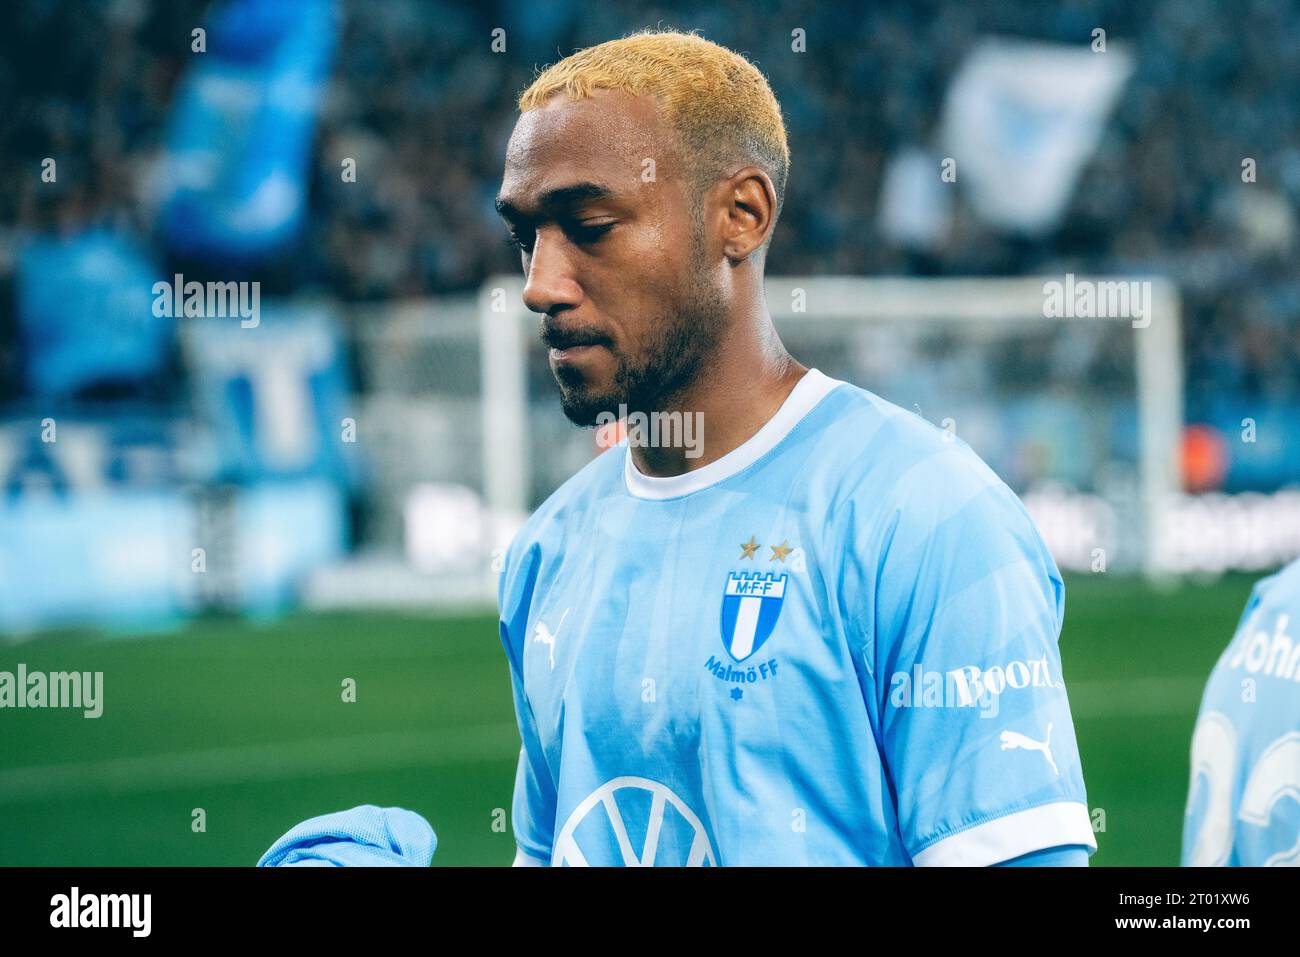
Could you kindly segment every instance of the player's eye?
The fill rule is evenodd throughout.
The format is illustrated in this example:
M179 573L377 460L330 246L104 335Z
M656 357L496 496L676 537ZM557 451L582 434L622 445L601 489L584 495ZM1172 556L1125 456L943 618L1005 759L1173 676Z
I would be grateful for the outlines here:
M576 221L564 226L565 232L574 243L581 245L591 245L597 242L613 228L616 223L612 222L588 224ZM512 248L527 254L531 254L533 249L534 237L531 233L520 236L512 232L503 242Z
M525 239L518 236L512 232L504 241L507 245L518 251L525 253L531 253L532 249L532 237Z
M579 244L588 245L596 243L614 227L615 222L598 223L590 224L580 222L575 224L567 230L574 242Z

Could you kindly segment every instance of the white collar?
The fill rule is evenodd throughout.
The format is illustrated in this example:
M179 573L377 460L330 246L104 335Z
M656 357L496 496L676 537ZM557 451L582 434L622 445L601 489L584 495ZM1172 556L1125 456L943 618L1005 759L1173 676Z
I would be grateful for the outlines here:
M630 447L626 453L624 476L627 489L633 496L645 499L663 500L690 494L718 483L745 469L779 444L799 422L832 390L843 383L827 376L816 369L809 369L796 385L778 410L753 436L725 455L703 467L677 475L664 477L646 476L636 468Z

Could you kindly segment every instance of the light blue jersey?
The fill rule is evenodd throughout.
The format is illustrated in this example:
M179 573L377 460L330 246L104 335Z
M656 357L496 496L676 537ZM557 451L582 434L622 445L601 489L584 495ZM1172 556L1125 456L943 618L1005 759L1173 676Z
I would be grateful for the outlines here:
M638 472L625 444L602 454L564 485L532 516L510 548L500 582L501 635L509 660L522 743L513 807L515 836L522 853L558 865L988 865L1054 846L1096 848L1057 646L1064 604L1060 575L1021 503L963 442L876 396L811 370L773 418L742 446L699 470L662 479Z
M1192 742L1191 777L1184 829L1182 863L1195 866L1300 866L1300 639L1300 560L1256 584L1234 636L1213 670L1204 694Z

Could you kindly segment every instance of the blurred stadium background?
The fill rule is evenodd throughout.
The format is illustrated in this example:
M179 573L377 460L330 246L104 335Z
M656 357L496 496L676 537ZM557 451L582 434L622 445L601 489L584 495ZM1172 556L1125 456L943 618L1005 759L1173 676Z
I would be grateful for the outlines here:
M0 864L249 864L295 821L362 803L411 807L435 825L439 865L507 863L514 852L507 816L518 742L493 611L494 561L525 513L600 449L560 416L548 370L518 304L517 267L492 207L517 95L538 68L570 50L658 24L693 30L750 56L768 75L787 117L793 162L787 201L769 256L770 300L794 355L957 431L1025 498L1068 576L1062 647L1103 865L1176 864L1187 780L1187 751L1201 688L1257 577L1300 554L1300 279L1294 267L1300 182L1300 7L1291 2L1034 2L825 4L435 2L28 0L6 7L0 62L0 670L103 671L105 712L0 710ZM1151 324L1047 319L1024 309L1024 291L1070 275L1156 281L1167 293ZM256 320L166 314L153 288L183 281L259 284ZM906 283L858 285L835 277L908 277Z

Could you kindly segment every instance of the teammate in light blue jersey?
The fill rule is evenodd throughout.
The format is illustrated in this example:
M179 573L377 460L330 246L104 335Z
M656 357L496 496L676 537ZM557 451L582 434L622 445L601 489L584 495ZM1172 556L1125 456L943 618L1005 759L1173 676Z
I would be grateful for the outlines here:
M654 32L598 45L551 66L523 95L497 204L523 254L525 305L538 314L566 416L590 426L612 413L627 420L628 438L575 475L532 516L509 549L500 580L501 638L507 655L522 742L513 806L518 862L563 865L899 865L1084 864L1095 844L1057 645L1065 598L1058 571L1019 500L962 442L876 396L795 362L778 341L763 299L763 262L784 192L789 152L777 103L761 74L744 59L697 36Z
M1191 748L1191 777L1184 829L1182 864L1196 866L1300 866L1300 564L1299 560L1256 584L1235 634L1213 670L1204 694Z

